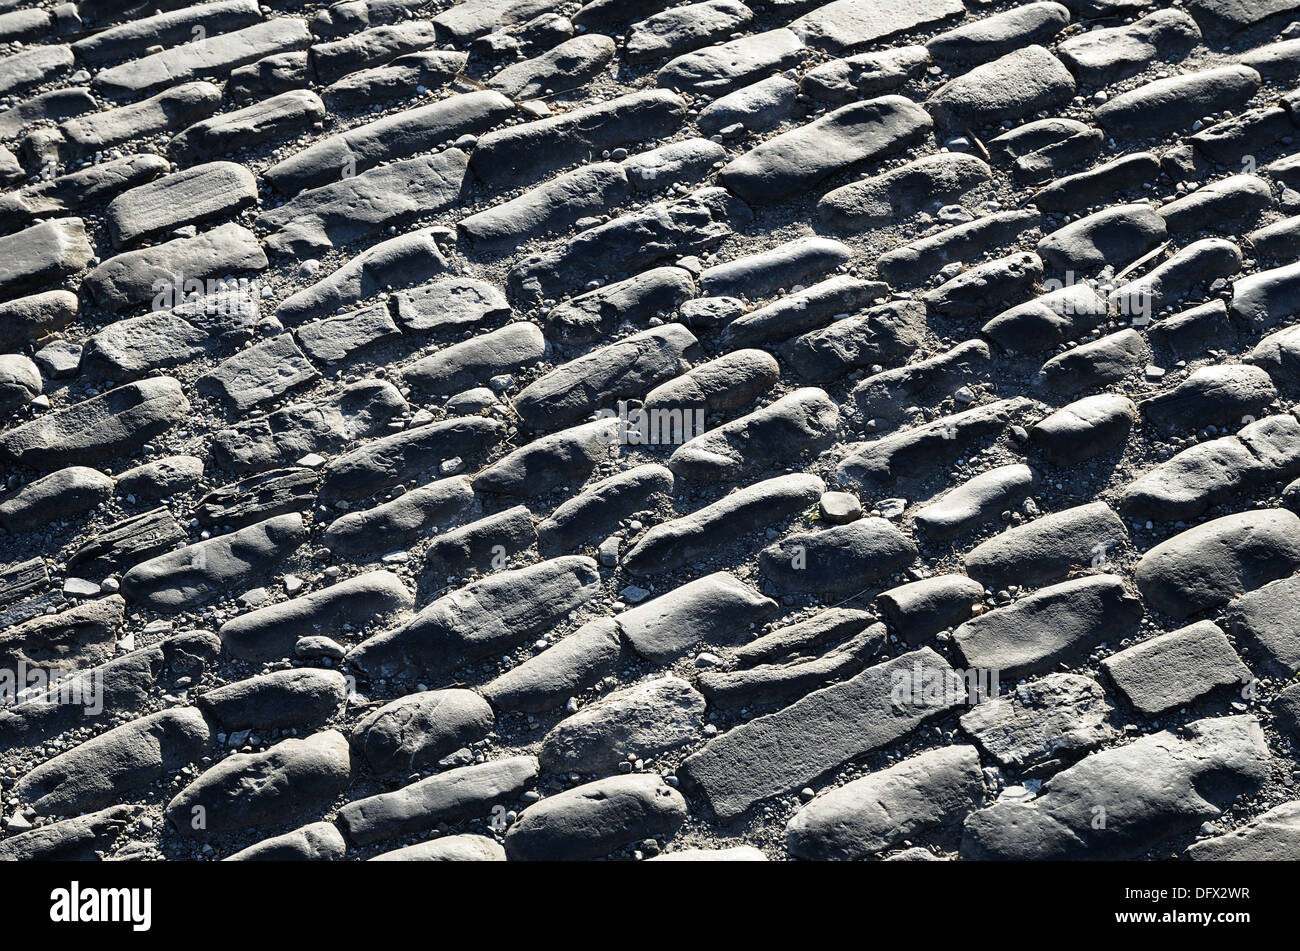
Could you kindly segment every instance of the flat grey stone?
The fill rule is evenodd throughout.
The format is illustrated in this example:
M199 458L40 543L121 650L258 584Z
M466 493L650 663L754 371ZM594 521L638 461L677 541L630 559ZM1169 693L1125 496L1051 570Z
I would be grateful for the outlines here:
M1157 635L1104 659L1101 666L1134 708L1144 716L1153 717L1189 703L1220 688L1245 685L1252 680L1252 673L1240 660L1222 630L1211 621L1201 621L1169 633Z
M1202 719L1188 725L1185 739L1166 731L1145 736L1125 746L1094 753L1045 783L1037 798L1026 802L1000 802L971 815L965 823L961 856L970 859L1114 859L1137 855L1168 837L1191 831L1206 821L1215 820L1236 796L1256 790L1269 774L1270 757L1259 725L1253 715Z
M713 552L716 548L762 527L781 523L814 503L826 488L821 478L801 473L781 476L751 484L689 514L654 526L628 551L623 560L623 566L634 575L670 570Z
M500 571L436 599L406 623L366 639L348 653L348 663L372 677L424 675L431 672L451 673L456 668L513 647L558 623L570 612L599 595L600 583L594 560L579 556L564 556L520 569ZM526 601L517 596L522 589L530 592Z
M118 387L12 428L0 435L0 455L10 461L43 469L75 464L100 462L133 452L152 438L174 426L189 412L190 407L177 380L162 376Z
M613 692L558 723L545 737L539 758L543 768L557 772L574 772L597 775L614 772L631 755L650 760L692 743L703 734L705 699L686 681L669 676L650 680Z
M329 809L350 781L352 771L347 740L339 731L327 730L304 738L288 738L260 753L235 753L208 769L176 795L166 806L166 818L181 835L202 839L255 826L275 824Z
M351 743L376 773L406 775L431 766L457 749L480 740L492 730L495 718L486 701L473 691L461 689L448 689L409 694L381 707L358 722L351 734Z
M225 593L253 583L259 575L286 557L307 538L301 514L293 513L272 518L229 534L194 543L143 562L130 569L122 578L122 591L133 601L153 610L175 613L210 601Z
M601 857L626 844L674 831L687 819L688 811L684 798L657 775L631 775L613 777L576 787L543 799L524 810L507 832L504 845L510 860L575 860Z
M387 571L373 571L319 588L309 593L254 610L226 621L218 631L227 654L241 659L263 661L288 658L299 638L333 631L347 623L359 629L379 620L406 616L414 604L414 596L399 577Z
M1055 760L1073 760L1115 738L1118 734L1108 721L1109 708L1103 688L1090 677L1073 674L1053 673L1016 686L1010 691L977 704L960 718L961 728L1003 768L1021 771L1048 764Z
M658 663L668 663L681 657L699 642L710 644L724 640L739 630L767 616L776 610L776 603L726 572L716 572L688 583L620 614L615 621L630 646L640 655Z
M931 121L923 109L901 96L890 95L842 107L796 129L770 138L727 165L721 173L723 184L748 202L775 201L807 189L834 173L905 150L918 143L930 133Z
M678 771L688 789L700 794L722 822L734 820L760 801L798 789L848 761L901 739L927 720L942 715L958 702L939 690L928 700L922 688L933 681L946 681L954 674L947 663L927 647L868 668L845 682L817 690L780 711L749 721L724 733L684 760Z
M911 839L958 825L984 798L984 785L978 755L973 747L958 745L932 750L826 792L801 808L786 826L786 848L796 857L815 860L860 860Z
M1012 679L1053 670L1057 664L1077 661L1102 642L1113 642L1131 634L1143 615L1139 599L1126 592L1119 575L1097 574L1066 581L1039 590L1012 603L969 620L956 629L953 637L966 662L973 667L998 671L1000 677Z

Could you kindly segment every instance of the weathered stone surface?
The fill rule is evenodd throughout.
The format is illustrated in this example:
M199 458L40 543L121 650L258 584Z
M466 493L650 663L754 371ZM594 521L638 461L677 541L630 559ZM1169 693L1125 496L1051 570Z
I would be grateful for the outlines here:
M944 629L954 626L970 618L976 605L982 602L983 585L963 575L952 574L935 576L895 587L881 593L876 599L881 611L906 643L915 645Z
M678 770L688 788L701 795L722 822L737 818L759 801L797 789L844 763L905 736L927 720L945 713L955 702L937 695L927 701L920 681L945 680L953 674L949 664L927 647L868 668L845 682L818 690L777 712L750 721L719 736L685 760Z
M348 385L333 399L325 402L292 404L263 417L242 421L232 428L219 430L213 439L213 454L222 466L237 472L257 471L292 464L311 453L334 453L353 440L383 432L390 423L407 412L407 404L395 386L385 380L371 379Z
M538 541L531 514L525 506L519 505L458 526L436 537L425 551L424 568L436 577L445 578L471 575L499 567L502 558L510 558L532 547Z
M1183 628L1148 639L1104 659L1101 666L1134 708L1145 716L1154 717L1175 707L1183 706L1219 688L1250 683L1252 676L1250 670L1242 663L1221 629L1211 621L1201 621Z
M837 332L833 326L828 326L837 314L850 314L867 306L887 293L888 287L881 282L865 280L838 274L744 314L729 323L725 331L725 339L735 346L749 346L786 340L798 334L811 333L823 327L833 337ZM837 348L832 344L818 348L821 337L813 337L792 348L796 350L829 350L833 353L847 351L846 357L839 361L820 360L830 367L848 362L862 346ZM894 306L894 310L905 314L915 309L904 304ZM810 368L815 365L811 356L805 363Z
M497 91L483 90L455 95L423 106L403 111L348 130L317 142L269 168L264 175L279 192L290 194L337 179L344 170L354 175L368 170L385 161L408 158L465 134L476 134L492 127L513 111L513 104Z
M967 663L973 667L998 671L1001 678L1013 679L1054 669L1058 663L1076 661L1104 641L1116 641L1132 632L1143 615L1139 600L1126 592L1119 575L1099 574L1069 580L1042 589L1011 604L964 622L954 633L954 639Z
M1134 567L1134 577L1145 600L1156 609L1177 619L1225 603L1237 596L1293 573L1300 565L1300 517L1285 509L1262 509L1222 517L1191 528L1151 548Z
M598 596L601 587L595 561L582 556L565 556L520 569L500 571L435 600L406 623L366 639L349 653L348 660L354 667L374 677L408 676L433 671L449 673L459 666L508 649L553 626L574 609ZM521 589L531 592L527 601L517 597Z
M189 124L212 115L219 109L222 96L221 89L211 83L199 81L178 84L139 102L74 117L63 122L58 126L60 156L78 157L113 148L129 141L169 131L178 123Z
M1181 10L1169 9L1156 11L1129 24L1103 29L1095 29L1066 38L1058 46L1057 54L1081 83L1097 86L1113 83L1140 72L1157 59L1173 62L1184 58L1201 40L1201 32L1194 20Z
M1040 370L1038 385L1065 395L1074 395L1090 389L1104 387L1132 376L1151 360L1151 352L1145 340L1138 331L1130 328L1100 338L1067 351L1047 361Z
M1139 408L1148 423L1165 432L1186 431L1213 425L1232 425L1262 415L1263 408L1277 398L1277 391L1267 373L1259 367L1247 364L1226 364L1199 368L1170 390L1141 402Z
M448 50L425 50L401 56L385 65L355 71L332 83L321 92L322 97L331 109L337 110L404 99L411 95L420 87L435 89L448 83L463 70L467 60L467 53Z
M863 518L842 526L833 526L814 532L800 532L789 535L760 552L759 567L770 583L783 592L813 591L849 594L861 591L884 578L905 568L919 554L916 545L884 518Z
M229 534L193 543L175 551L160 555L133 567L122 577L122 591L132 600L153 610L175 612L203 604L242 586L251 586L261 573L285 558L307 538L301 514L293 513L272 518Z
M360 721L352 731L351 743L376 773L407 775L430 766L451 752L483 738L494 726L494 716L486 701L471 690L449 689L410 694L381 707Z
M260 301L236 288L191 299L169 309L153 309L142 314L112 322L86 340L82 349L80 372L110 379L130 379L146 376L152 371L174 367L201 356L226 352L249 340L260 313Z
M506 861L507 857L503 847L493 839L483 836L463 834L448 836L379 854L368 861L465 861L469 862Z
M1260 75L1248 66L1230 65L1153 81L1110 99L1095 109L1096 119L1108 133L1152 137L1189 126L1199 118L1213 112L1236 109L1255 95L1260 83Z
M311 65L319 82L328 84L355 70L382 65L403 54L419 50L434 44L437 40L434 24L427 20L406 20L400 24L378 25L336 40L313 43L310 49Z
M463 476L436 480L403 493L395 498L369 509L344 514L327 525L323 541L333 551L356 556L372 552L382 554L409 546L430 531L446 529L471 513L475 503L469 477Z
M192 167L124 191L109 203L105 213L111 241L116 248L128 247L146 238L161 236L187 224L202 224L231 216L257 201L257 184L251 172L234 162L211 162Z
M845 106L797 129L773 137L728 164L720 174L725 186L749 202L774 201L809 188L833 173L904 150L918 143L930 133L931 122L923 109L902 96L885 96L879 98Z
M716 572L684 585L621 614L617 619L618 627L632 649L642 656L660 663L668 663L682 656L698 642L713 643L726 639L742 628L772 614L777 604L726 572Z
M1187 848L1186 858L1196 861L1224 862L1229 861L1291 861L1298 856L1297 841L1300 837L1300 803L1293 801L1275 807L1227 834L1197 841Z
M526 192L517 198L461 219L457 226L479 251L513 250L521 244L549 233L562 233L582 218L601 214L621 203L630 191L622 164L610 162L587 165L559 176Z
M818 202L817 211L823 222L839 230L861 231L884 226L898 217L909 217L934 202L945 204L959 203L963 196L977 186L990 180L991 172L987 164L977 157L960 153L940 153L920 158L875 176L830 191Z
M18 663L40 668L71 669L103 663L112 655L116 635L123 622L125 603L120 596L114 595L81 604L56 613L45 613L0 631L0 660L4 663L2 669L16 670Z
M62 328L75 317L78 307L76 295L64 290L54 290L26 297L21 297L0 303L0 349L11 351L21 348L28 340Z
M55 756L25 774L14 787L14 793L25 803L44 815L71 815L100 808L173 772L202 755L209 741L209 728L198 710L191 707L165 710L124 724Z
M136 155L108 161L59 176L34 182L7 192L0 198L0 227L10 230L42 217L51 217L70 212L76 212L116 195L120 192L146 183L167 171L169 167L165 159L155 155Z
M749 24L755 15L746 5L738 0L707 0L703 2L669 9L633 23L627 35L625 54L628 61L634 63L644 63L671 56L724 39Z
M1011 528L971 550L965 557L966 572L994 590L1015 583L1035 584L1063 577L1077 569L1101 566L1127 544L1128 534L1123 522L1105 502L1095 502L1044 515L1025 524Z
M988 470L957 486L915 514L916 523L930 536L937 539L948 539L964 533L990 520L1002 511L1024 500L1035 485L1035 474L1029 467L1021 464L1013 464Z
M795 113L798 84L784 75L776 75L745 86L720 98L702 110L698 120L699 127L702 133L711 135L738 125L750 132L760 132L778 125Z
M1042 46L1030 45L1005 54L997 59L976 67L944 85L929 98L927 105L937 124L952 130L961 130L1024 117L1032 113L1057 107L1069 101L1077 88L1074 78L1061 62Z
M333 363L345 360L355 353L375 344L400 336L401 332L392 318L386 301L366 307L304 324L296 330L296 340L308 356L321 363Z
M327 464L321 487L322 497L349 499L365 497L414 477L418 478L438 468L442 462L455 458L478 459L500 438L505 428L500 421L483 417L461 417L432 422L363 443L360 447L335 457Z
M225 360L211 372L200 378L196 387L204 394L220 399L237 415L244 415L261 404L275 400L291 390L303 387L316 381L320 374L298 347L292 335L282 334L254 345Z
M815 502L826 487L820 478L806 474L791 474L751 484L689 514L653 527L629 550L622 563L629 572L639 575L678 567L713 550L716 546L733 540L765 523L781 522Z
M108 850L143 809L137 805L118 805L75 818L67 819L7 837L0 842L0 860L9 861L35 860L56 861L81 861L97 859Z
M354 306L382 291L417 285L443 274L448 268L448 262L435 239L435 229L425 229L385 240L371 246L322 280L293 294L278 306L276 316L287 323L295 324Z
M8 295L36 288L65 278L79 271L89 263L93 255L81 218L69 217L35 225L11 236L0 238L0 291Z
M320 720L334 713L345 700L347 686L344 677L336 671L303 668L276 671L228 684L205 692L198 699L199 706L228 732L244 729L273 729L300 725Z
M1049 415L1037 423L1031 433L1031 443L1041 449L1050 461L1058 465L1072 465L1113 449L1124 443L1138 415L1136 406L1126 397L1104 394L1076 401Z
M449 770L426 778L394 791L350 802L340 808L338 820L348 838L360 846L402 835L432 830L441 822L449 823L489 815L494 805L511 802L532 785L539 773L538 760L532 756L517 756Z
M1134 260L1166 239L1166 227L1163 219L1148 203L1136 203L1111 207L1075 221L1046 236L1038 243L1037 252L1049 269L1057 271L1091 272L1109 263Z
M624 845L650 837L675 831L687 819L688 811L684 798L655 774L613 777L573 788L546 798L526 809L508 831L505 840L506 855L513 860L575 860L601 857Z
M972 447L999 434L1017 417L1028 408L1028 400L1013 398L978 407L863 444L844 458L837 467L838 477L866 484L887 485L896 480L923 477L931 467L965 455Z
M1300 668L1300 627L1297 623L1300 586L1300 578L1293 576L1270 582L1233 600L1226 610L1225 625L1241 643L1247 643L1252 649L1252 663L1262 663L1267 669L1289 676Z
M697 352L697 339L681 324L668 324L637 333L618 342L606 345L559 367L535 381L519 393L514 402L515 408L525 423L537 430L548 431L577 423L599 410L615 411L619 399L643 394L657 384L687 369L689 358Z
M234 753L206 771L172 799L166 808L167 819L180 834L200 838L251 827L283 822L294 816L327 810L347 786L352 772L347 740L341 733L330 729L304 739L288 738L259 753Z
M0 455L11 461L39 468L51 468L63 465L104 461L133 452L150 439L174 426L190 409L179 382L169 377L156 377L122 386L12 428L0 435Z
M518 322L448 347L407 367L402 373L406 381L428 391L450 394L489 381L492 376L513 372L536 363L546 353L546 342L541 330L534 323Z
M1117 735L1108 721L1109 709L1103 688L1093 678L1072 674L1053 673L1017 686L1012 691L979 703L960 718L961 728L1003 767L1020 771L1057 760L1074 759L1096 748Z
M1271 416L1249 424L1236 434L1206 441L1185 449L1140 476L1124 488L1120 501L1122 509L1130 515L1169 521L1190 519L1254 486L1278 482L1300 475L1300 425L1292 415Z
M82 466L71 466L34 481L0 500L0 523L8 531L15 534L49 525L72 516L81 515L112 496L114 480L97 470Z
M616 53L615 43L610 37L597 34L587 34L567 40L535 58L507 66L492 76L487 83L490 87L499 90L514 100L521 101L581 87L603 72Z
M943 398L963 386L989 376L994 366L988 345L981 340L969 340L935 356L870 375L853 387L849 395L859 417L865 420L892 421L907 415L908 410L919 401L931 401Z
M316 822L285 834L266 839L226 857L223 861L270 861L275 862L316 861L336 861L344 859L347 847L345 840L335 825L329 822Z
M827 273L848 262L852 255L848 247L837 240L815 236L806 236L778 245L772 249L708 267L699 275L700 288L714 296L737 296L757 298L784 287L791 287Z
M336 631L344 624L362 627L376 620L407 612L414 605L414 596L399 577L387 571L376 571L354 577L300 596L241 615L226 622L219 630L224 649L233 656L253 660L270 660L289 657L296 641L301 637Z
M876 264L880 277L895 286L919 284L953 261L963 262L998 247L1004 247L1018 241L1021 236L1033 232L1042 221L1041 213L1034 209L1020 209L985 216L909 242L882 254Z
M618 419L603 418L542 437L521 447L479 472L474 478L473 487L476 492L523 498L543 494L570 483L581 483L616 451L622 424Z
M148 94L179 83L206 77L223 79L234 70L272 54L304 49L310 44L310 36L304 20L281 16L239 30L207 37L200 43L185 43L98 71L93 84L106 95L127 97Z
M733 227L742 227L752 219L752 210L724 188L704 187L679 199L652 204L581 232L557 247L530 255L511 271L508 282L511 295L518 301L530 304L613 274L635 273L674 255L699 252L714 247L733 232Z
M671 134L683 119L686 106L680 97L666 90L645 90L608 101L578 108L562 114L490 132L480 138L471 158L471 169L484 182L498 187L524 184L539 180L547 173L575 164L616 146Z
M919 2L908 0L882 5L866 0L835 0L817 8L794 21L790 28L811 46L833 52L848 47L884 41L900 34L931 27L964 13L960 0L938 0L934 2Z
M456 203L462 195L468 156L461 149L452 148L429 155L398 161L299 192L292 199L261 214L257 224L270 232L265 243L274 252L301 257L330 250L420 217L444 211Z
M541 712L559 707L616 670L624 655L618 622L612 618L599 618L586 624L526 661L495 678L482 688L483 695L497 708L510 711Z
M185 281L195 280L204 282L247 271L261 271L267 267L267 257L252 232L236 223L227 223L192 237L179 237L153 246L119 254L98 265L83 280L82 287L95 302L114 311L120 311L155 299L162 289L172 288L174 294L181 291L173 286L177 275L182 275Z
M700 481L730 481L755 468L788 461L791 457L805 453L813 453L829 445L836 435L839 422L839 408L822 389L809 387L800 389L762 408L691 439L675 450L667 464L677 476Z
M789 29L777 29L738 38L715 46L708 46L677 57L661 68L655 75L656 84L682 92L719 96L771 74L798 65L806 53L803 41Z
M953 746L925 753L822 794L800 809L786 827L786 848L798 858L822 860L860 860L919 835L958 825L984 799L984 787L978 754L971 746Z
M1256 790L1268 775L1270 758L1259 723L1250 715L1197 720L1186 728L1185 740L1167 731L1149 735L1128 745L1095 753L1045 783L1038 797L1028 802L1003 802L970 815L965 824L961 853L964 858L1002 860L1116 858L1131 857L1167 838L1216 818L1235 796ZM1094 821L1097 805L1105 809L1105 825Z
M651 680L614 692L557 724L544 739L539 758L543 768L559 772L576 772L596 775L613 772L633 753L637 758L651 759L691 743L703 734L705 699L684 680L670 676Z
M674 483L672 470L657 464L649 463L619 473L592 485L563 503L536 527L538 540L544 551L556 553L569 551L582 544L606 537L616 529L624 518L652 507L654 498L671 495Z
M800 78L799 92L816 99L840 104L892 92L920 75L931 63L929 51L923 46L918 45L856 55L828 62L810 69Z

